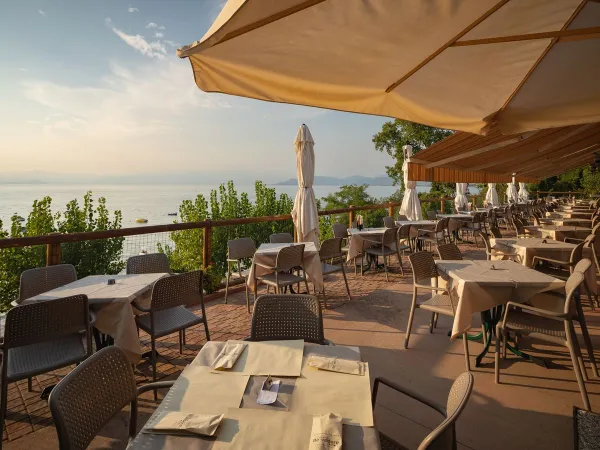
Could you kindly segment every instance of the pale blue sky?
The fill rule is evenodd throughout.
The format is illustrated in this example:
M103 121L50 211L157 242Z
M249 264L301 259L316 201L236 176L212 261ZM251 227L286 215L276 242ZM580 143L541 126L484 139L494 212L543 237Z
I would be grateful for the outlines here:
M334 176L359 175L371 176L384 174L390 158L375 151L371 139L386 119L296 106L274 104L222 95L202 93L195 85L189 62L175 57L176 47L200 39L220 10L223 0L3 0L0 12L0 131L1 173L36 171L75 173L113 174L194 171L223 175L223 179L236 178L274 180L295 176L293 141L300 123L308 124L316 142L317 174Z

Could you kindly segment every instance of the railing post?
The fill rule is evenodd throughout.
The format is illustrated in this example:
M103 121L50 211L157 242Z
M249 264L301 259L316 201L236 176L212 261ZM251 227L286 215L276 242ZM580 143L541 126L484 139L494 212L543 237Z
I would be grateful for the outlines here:
M539 199L540 198L539 195L539 191L536 191L536 198Z
M207 226L203 230L203 268L205 271L210 264L211 254L212 228L212 224L210 218L206 221L208 222Z
M46 244L46 265L49 266L53 265L57 265L61 263L61 242L58 243ZM50 233L56 235L61 233Z
M394 217L394 207L390 204L388 208L388 214L390 217Z
M445 210L444 197L440 197L440 208L441 214L444 214L445 212Z
M349 212L349 224L348 228L352 228L354 220L354 212L355 211L351 210ZM353 208L353 206L351 205L349 205L349 208Z

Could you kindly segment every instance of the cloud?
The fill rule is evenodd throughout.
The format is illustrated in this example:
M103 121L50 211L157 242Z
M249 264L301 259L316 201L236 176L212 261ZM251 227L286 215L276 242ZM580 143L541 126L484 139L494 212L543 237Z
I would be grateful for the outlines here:
M228 108L232 106L218 96L209 95L199 90L192 81L188 65L164 60L155 61L134 70L130 70L116 63L111 64L109 73L93 86L79 87L58 84L44 80L32 80L21 83L22 92L27 99L52 109L53 113L41 120L29 120L30 125L40 127L46 133L52 135L75 135L100 139L113 139L177 133L182 131L181 121L194 109Z
M170 40L163 40L163 44L164 43L172 47L176 48L181 47L181 44L177 42Z
M40 9L39 8L38 12L40 15L45 16L46 16L46 12L44 10Z
M159 26L156 23L152 22L150 22L150 24L149 22L147 26L146 24L146 28L150 29L152 28L156 28Z
M158 32L155 35L156 38L162 38L164 37L164 33Z
M28 69L26 68L20 68L17 70L24 72L28 72Z
M158 27L159 30L165 30L166 28L165 27L161 25L161 26Z
M139 12L139 9L134 7L129 7L128 10L129 13Z
M167 52L166 46L159 41L155 41L149 42L144 39L144 37L138 34L134 35L129 35L113 26L109 18L107 18L106 22L108 26L111 26L112 31L126 43L142 54L151 58L160 59L164 59Z

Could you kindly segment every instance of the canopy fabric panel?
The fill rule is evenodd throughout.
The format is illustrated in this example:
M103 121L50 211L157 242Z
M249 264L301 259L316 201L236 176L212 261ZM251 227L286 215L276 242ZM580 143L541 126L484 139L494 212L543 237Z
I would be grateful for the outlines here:
M514 172L519 182L533 182L594 162L600 150L600 123L583 124L508 135L503 135L497 126L492 128L487 136L476 135L471 133L457 132L424 150L417 153L411 160L411 176L418 181L429 181L487 183L510 182Z
M398 118L443 128L485 134L496 122L504 133L526 132L530 130L600 121L600 83L595 82L600 66L600 3L581 0L229 0L202 40L178 50L178 56L190 59L197 87L208 92L219 92L258 99Z

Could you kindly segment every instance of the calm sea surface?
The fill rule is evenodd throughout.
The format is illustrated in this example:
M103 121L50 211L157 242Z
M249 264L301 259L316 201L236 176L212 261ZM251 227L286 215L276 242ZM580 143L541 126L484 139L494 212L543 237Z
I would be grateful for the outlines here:
M27 218L34 200L42 198L48 194L53 200L52 208L53 212L64 211L66 204L76 197L81 205L83 196L87 190L91 190L95 199L104 196L107 200L109 210L121 210L123 214L123 227L140 226L135 222L136 218L148 218L148 225L172 223L176 218L167 214L176 212L183 199L194 199L199 193L208 196L214 185L96 185L89 186L77 185L43 184L30 185L24 184L0 184L0 218L3 222L6 229L10 226L10 217L15 213ZM391 195L397 189L392 186L371 186L368 190L370 195L379 198ZM315 195L320 198L338 190L340 186L315 186ZM297 186L273 186L278 193L285 193L294 198ZM240 185L236 187L238 193L247 192L251 200L254 200L254 185ZM428 187L418 187L418 190L428 190Z

